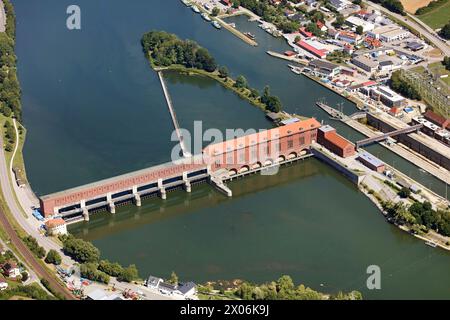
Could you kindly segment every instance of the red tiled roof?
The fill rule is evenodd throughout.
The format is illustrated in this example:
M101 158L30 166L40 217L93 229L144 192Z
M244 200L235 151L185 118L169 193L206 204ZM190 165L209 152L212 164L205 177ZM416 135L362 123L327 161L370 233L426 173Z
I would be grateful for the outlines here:
M334 131L330 131L332 132L329 132L324 135L325 139L333 144L343 150L348 147L353 145L352 143L335 132Z
M435 113L430 110L429 110L425 112L424 117L428 120L444 128L449 129L450 129L450 119L447 119Z
M48 220L45 224L47 228L53 228L58 226L66 224L65 223L65 221L61 218L56 219Z
M316 48L301 40L297 42L297 46L298 45L302 48L319 57L322 57L327 54L326 53L325 50L316 49Z
M266 130L237 138L214 144L208 146L204 149L203 153L211 156L227 152L227 150L234 150L239 149L268 141L279 139L299 132L303 132L321 127L321 125L314 117L309 119L303 120L293 123L268 130Z

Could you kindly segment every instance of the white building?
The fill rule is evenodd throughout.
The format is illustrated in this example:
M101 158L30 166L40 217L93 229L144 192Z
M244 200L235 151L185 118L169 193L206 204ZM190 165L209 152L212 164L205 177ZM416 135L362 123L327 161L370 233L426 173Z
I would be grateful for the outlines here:
M335 10L340 11L345 9L351 6L352 3L350 1L346 0L330 0L329 3Z
M0 291L6 290L8 287L8 283L2 280L0 280Z
M386 26L380 27L368 32L367 35L372 38L382 40L380 41L389 42L399 40L409 37L410 35L409 31L403 29L398 26L394 25L388 25Z
M164 280L160 278L156 277L150 276L146 282L146 286L151 289L157 290L163 294L175 297L181 299L191 299L196 298L197 291L196 284L192 282L182 283L177 284L179 285L175 285L168 283L164 282Z
M375 27L375 25L369 22L355 16L351 16L346 19L347 24L348 24L351 26L356 27L360 26L363 28L363 32L367 32L373 30Z
M52 236L63 235L67 234L67 229L66 222L61 218L57 218L59 219L54 219L48 220L45 224L48 234Z

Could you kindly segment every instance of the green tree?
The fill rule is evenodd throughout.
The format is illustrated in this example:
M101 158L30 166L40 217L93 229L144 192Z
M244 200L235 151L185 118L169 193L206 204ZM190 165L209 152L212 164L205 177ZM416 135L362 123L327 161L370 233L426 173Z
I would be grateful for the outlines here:
M27 281L29 277L28 273L24 271L24 272L21 273L21 280L22 282L26 282Z
M406 198L410 196L411 192L409 188L405 187L403 187L398 193L401 198Z
M50 249L47 254L46 259L45 257L45 262L49 264L60 265L62 261L62 259L60 255L56 250L52 249Z
M343 15L339 13L337 13L335 21L331 24L336 28L340 28L345 23L345 19Z
M76 238L71 235L63 237L63 248L64 252L80 263L91 262L95 262L99 261L100 253L99 249L92 245L92 243Z
M107 260L101 260L99 263L98 270L99 270L111 276L115 277L119 277L123 272L124 271L122 266L120 264L116 263L112 263Z
M108 284L110 280L110 276L105 273L101 271L97 270L97 264L95 263L86 263L80 265L80 272L81 276L90 280L95 281L102 283Z
M221 78L225 78L229 77L229 72L227 67L225 66L221 66L223 67L220 67L218 71Z
M270 96L267 101L266 103L266 107L269 111L274 112L280 112L282 107L280 99L276 96Z
M270 96L270 87L267 85L266 85L263 90L263 93L261 97L261 102L265 104L266 104Z
M244 76L240 75L241 76L238 76L235 83L235 87L241 89L247 88L248 84L246 78Z
M364 31L362 26L357 26L356 29L356 33L359 35L361 35L365 32Z
M174 285L177 285L179 281L177 274L173 271L172 272L170 278L168 281L170 283Z
M220 9L218 7L214 7L212 10L212 15L214 16L218 16L220 12Z
M447 40L449 40L450 38L450 21L439 31L439 35L443 38Z
M118 280L120 281L131 282L138 279L139 278L138 273L138 271L135 265L133 264L128 267L123 269L122 273L118 276Z
M240 6L240 0L233 0L232 3L233 8L234 8L238 9Z

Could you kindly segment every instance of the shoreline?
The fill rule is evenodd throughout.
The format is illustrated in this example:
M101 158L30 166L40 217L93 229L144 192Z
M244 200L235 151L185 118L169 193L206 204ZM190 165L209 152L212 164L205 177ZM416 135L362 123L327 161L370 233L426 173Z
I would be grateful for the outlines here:
M250 98L250 89L241 89L234 87L235 80L229 77L225 78L220 77L217 70L213 72L208 72L203 70L192 68L187 68L183 66L179 65L174 65L166 67L159 67L154 65L153 61L150 61L152 59L147 59L149 60L152 68L155 72L163 71L172 71L176 72L190 76L192 75L199 76L203 76L216 81L225 88L233 92L237 95L242 99L245 100L254 106L257 107L266 113L265 105L260 102L258 98Z
M429 237L426 237L426 235L422 235L418 234L412 232L412 229L405 225L400 225L395 223L391 223L388 221L388 217L386 213L383 209L377 198L368 192L365 187L358 187L358 189L370 199L373 204L377 207L385 219L387 223L389 223L395 226L396 228L401 230L418 239L425 241L434 243L439 247L447 251L450 251L450 245L446 245L439 242ZM440 235L438 235L444 237L446 236Z

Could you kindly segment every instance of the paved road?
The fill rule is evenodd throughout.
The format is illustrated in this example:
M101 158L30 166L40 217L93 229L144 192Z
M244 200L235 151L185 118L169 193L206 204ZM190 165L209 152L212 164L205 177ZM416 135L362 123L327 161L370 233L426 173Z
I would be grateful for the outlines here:
M74 296L63 286L55 278L48 270L41 265L37 259L24 243L21 240L8 220L3 210L0 210L0 223L2 224L12 243L24 258L27 264L32 267L32 268L40 278L44 278L48 280L52 287L59 292L67 299L74 299ZM3 144L3 138L0 134L0 184L6 203L13 215L18 221L22 228L25 226L25 231L30 234L36 237L37 230L34 232L28 232L32 229L26 221L24 225L19 221L25 219L15 200L11 187L10 175L8 173L9 169L6 161Z
M366 1L370 4L370 6L380 11L388 14L400 20L406 24L410 27L416 30L422 34L427 38L438 48L447 56L450 56L450 47L444 42L437 37L434 31L429 28L425 28L422 23L414 22L408 19L404 16L392 12L385 8L370 1ZM418 20L414 18L414 21Z
M3 1L0 1L0 32L5 32L6 30L6 15L4 6Z

